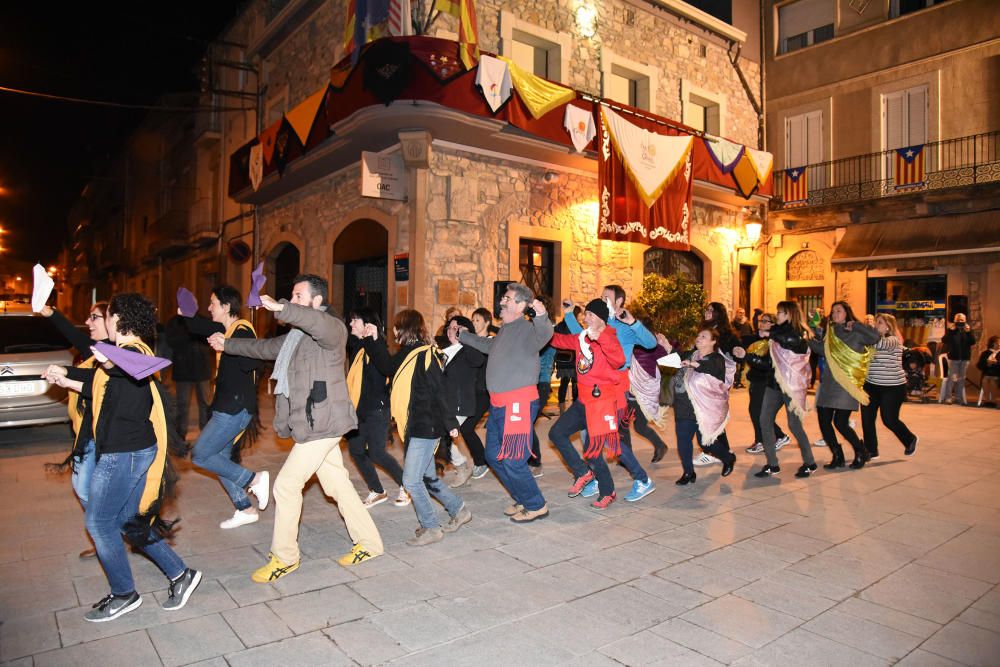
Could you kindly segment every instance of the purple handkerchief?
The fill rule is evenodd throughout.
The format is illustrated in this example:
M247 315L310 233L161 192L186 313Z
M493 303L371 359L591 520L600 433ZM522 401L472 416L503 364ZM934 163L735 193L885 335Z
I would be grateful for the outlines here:
M263 306L260 297L260 292L266 281L264 274L264 262L262 261L252 273L251 278L251 286L246 303L248 307L258 307Z
M198 304L194 294L184 287L180 287L176 293L177 303L183 317L192 317L198 312Z
M170 360L135 352L102 342L98 342L93 346L118 367L137 380L143 379L172 364Z

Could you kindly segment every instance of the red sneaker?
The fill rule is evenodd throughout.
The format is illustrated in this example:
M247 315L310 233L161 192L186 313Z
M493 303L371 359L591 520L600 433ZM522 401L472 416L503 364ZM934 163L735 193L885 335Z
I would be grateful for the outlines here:
M616 494L617 493L613 492L609 495L600 497L595 501L591 503L591 506L596 509L602 510L607 508L616 498Z
M594 475L592 471L589 471L577 479L571 487L568 493L568 497L576 497L580 495L583 489L588 483L594 479Z

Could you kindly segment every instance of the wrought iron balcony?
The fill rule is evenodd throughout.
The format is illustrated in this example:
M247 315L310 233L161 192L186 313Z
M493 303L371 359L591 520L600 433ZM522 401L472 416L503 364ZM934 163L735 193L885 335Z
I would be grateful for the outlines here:
M896 184L896 149L808 165L805 169L808 199L791 203L785 195L788 185L783 171L776 171L774 179L775 196L771 203L772 210L866 201L916 192L972 185L1000 181L1000 131L928 143L923 146L924 179L921 185Z

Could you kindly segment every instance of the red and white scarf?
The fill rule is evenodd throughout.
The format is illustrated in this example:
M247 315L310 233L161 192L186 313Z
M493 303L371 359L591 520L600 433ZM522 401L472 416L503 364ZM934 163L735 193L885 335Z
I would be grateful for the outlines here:
M530 452L532 437L533 422L531 418L530 404L539 398L536 384L506 392L490 394L490 402L493 407L504 409L504 422L502 440L497 459L502 460L508 458L519 460L523 458L526 450Z

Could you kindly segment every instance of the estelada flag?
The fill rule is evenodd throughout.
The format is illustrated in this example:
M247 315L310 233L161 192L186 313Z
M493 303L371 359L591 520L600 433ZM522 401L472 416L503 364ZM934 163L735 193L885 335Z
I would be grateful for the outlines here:
M785 205L794 204L805 204L808 200L808 181L805 167L796 167L798 168L786 169L783 173L783 197Z
M450 14L459 20L459 31L460 57L466 69L470 69L477 64L479 56L477 19L473 0L435 0L434 10Z
M925 172L924 145L917 145L908 147L896 149L895 162L894 189L905 189L925 186L926 177Z

